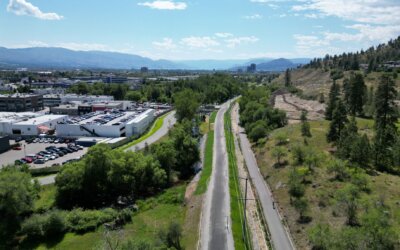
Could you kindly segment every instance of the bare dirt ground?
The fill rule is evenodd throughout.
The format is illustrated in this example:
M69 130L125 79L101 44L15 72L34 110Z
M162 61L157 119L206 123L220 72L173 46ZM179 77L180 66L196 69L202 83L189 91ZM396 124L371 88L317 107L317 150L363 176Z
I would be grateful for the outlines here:
M300 122L300 117L303 110L307 111L307 116L308 120L320 120L324 119L324 114L326 106L325 104L322 104L317 101L307 100L302 99L294 95L290 94L284 94L282 95L277 95L275 98L275 105L274 107L279 109L285 111L289 120L289 124L297 123Z
M247 198L249 199L247 203L247 210L246 212L248 220L248 225L251 231L253 249L258 250L267 250L268 248L265 232L263 230L261 221L260 216L257 209L257 205L253 191L250 184L247 191ZM244 163L244 159L240 149L236 134L240 132L236 122L238 113L238 105L235 105L232 111L232 125L235 142L235 147L238 170L239 176L248 176ZM245 181L240 181L242 193L246 192L245 191Z

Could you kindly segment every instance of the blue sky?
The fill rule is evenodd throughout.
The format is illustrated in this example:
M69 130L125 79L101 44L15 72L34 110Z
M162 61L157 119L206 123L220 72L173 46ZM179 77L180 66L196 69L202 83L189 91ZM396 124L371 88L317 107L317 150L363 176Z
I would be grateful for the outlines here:
M240 59L264 57L312 57L357 50L381 43L400 35L400 0L155 0L1 0L0 5L0 46L12 48L47 46L61 47L77 50L91 50L114 51L141 55L157 59Z

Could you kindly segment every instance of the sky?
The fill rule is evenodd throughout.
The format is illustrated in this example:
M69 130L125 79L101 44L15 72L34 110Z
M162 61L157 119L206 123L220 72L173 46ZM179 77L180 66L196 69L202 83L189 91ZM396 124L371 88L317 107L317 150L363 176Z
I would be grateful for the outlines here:
M184 60L205 59L243 59L267 57L272 58L286 57L284 58L317 57L332 54L355 51L385 42L400 35L400 0L116 0L0 0L0 46L11 48L38 47L61 47L76 50L95 50L120 52L140 55L156 59Z

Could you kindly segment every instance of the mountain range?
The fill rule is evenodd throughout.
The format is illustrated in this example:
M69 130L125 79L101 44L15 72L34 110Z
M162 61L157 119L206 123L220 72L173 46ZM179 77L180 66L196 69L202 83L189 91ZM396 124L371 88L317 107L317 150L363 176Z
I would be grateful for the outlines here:
M288 59L284 59L260 58L248 60L179 60L174 61L168 60L155 60L137 55L114 52L94 51L76 51L63 48L47 47L37 47L29 48L11 49L0 47L0 68L16 68L23 67L39 69L139 69L144 66L153 69L175 69L198 70L236 70L240 68L244 69L253 62L257 65L257 70L264 71L283 71L289 68L294 68L301 64L307 63L311 60L306 58Z

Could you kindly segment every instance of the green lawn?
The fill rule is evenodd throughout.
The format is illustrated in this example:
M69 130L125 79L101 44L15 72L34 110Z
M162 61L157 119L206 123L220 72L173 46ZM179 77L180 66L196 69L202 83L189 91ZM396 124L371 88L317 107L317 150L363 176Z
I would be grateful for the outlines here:
M165 227L171 222L177 222L183 224L185 217L187 207L183 206L183 201L186 188L185 184L173 187L166 190L160 195L138 202L139 211L134 213L131 224L129 223L123 227L123 233L120 241L125 242L130 240L134 241L140 239L146 240L153 243L157 238L157 233L160 229ZM104 228L102 227L93 232L89 232L81 235L73 233L68 233L58 239L51 239L36 246L35 249L63 249L68 250L72 249L77 250L98 249L102 247L104 243ZM193 237L184 233L182 241L185 242L185 237Z
M214 137L214 131L209 131L207 135L207 137L204 154L204 159L203 168L199 182L197 188L195 192L196 195L202 194L206 192L208 184L208 182L212 172L213 153Z
M164 122L164 118L171 112L169 112L157 118L150 130L144 135L137 139L118 148L118 149L123 150L124 150L137 144L143 141L151 136L161 128Z
M35 201L34 206L34 211L41 212L41 211L45 211L50 209L54 206L55 202L56 190L56 186L53 184L49 184L51 185L47 185L41 186L41 190L40 190L38 199Z
M214 123L216 118L217 112L218 111L213 111L210 116L210 123Z
M224 117L224 125L226 141L228 157L229 171L229 184L231 213L231 217L232 225L231 225L235 248L236 249L252 249L249 230L247 230L247 237L245 242L243 235L243 213L244 209L243 204L243 198L240 189L240 181L238 174L237 163L235 151L235 147L234 140L232 132L231 123L231 108L229 108Z

